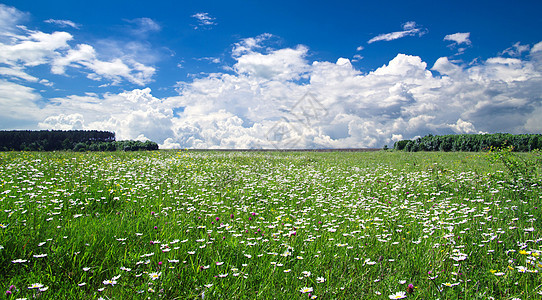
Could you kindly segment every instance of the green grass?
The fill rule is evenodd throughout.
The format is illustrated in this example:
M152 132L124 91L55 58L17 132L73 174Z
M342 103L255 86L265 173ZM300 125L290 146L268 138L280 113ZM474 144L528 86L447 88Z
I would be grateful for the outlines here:
M157 151L129 153L24 153L0 152L0 279L3 298L83 299L309 299L309 294L320 299L387 299L399 292L405 292L408 299L542 299L541 179L538 174L528 184L510 177L505 167L488 159L484 153L413 153L391 152L353 153L307 153ZM534 159L531 154L517 154L527 161ZM302 288L311 288L311 293L301 293ZM28 288L38 282L42 288ZM407 293L409 283L416 288Z

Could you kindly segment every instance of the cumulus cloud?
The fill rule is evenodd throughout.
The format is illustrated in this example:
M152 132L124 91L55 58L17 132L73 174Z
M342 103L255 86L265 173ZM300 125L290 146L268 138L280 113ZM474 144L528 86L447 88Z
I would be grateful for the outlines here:
M98 59L95 49L92 46L84 44L79 44L75 49L71 49L63 56L54 58L51 71L55 74L65 74L66 67L85 67L93 72L87 75L88 79L97 80L107 79L113 84L117 84L124 80L140 85L144 85L150 81L155 72L154 67L144 65L132 59L123 59L118 58L108 61Z
M467 45L471 45L470 36L470 32L466 32L468 33L456 33L448 35L447 34L444 38L445 41L451 41L456 45L464 44Z
M0 43L0 62L12 66L31 67L46 64L59 55L59 51L69 48L68 41L72 40L73 36L66 32L53 32L52 34L36 31L28 31L26 35L14 37L10 43Z
M37 126L43 129L94 129L115 131L118 139L133 139L150 138L161 142L173 135L172 128L173 110L165 105L163 101L152 96L150 88L140 90L138 89L118 94L108 94L100 95L90 94L83 96L73 96L52 99L52 104L45 107L40 111L46 116Z
M275 50L269 50L263 45L265 38L258 37L241 41L234 49L236 64L246 63L247 67L236 67L233 74L217 73L189 82L179 83L179 96L167 99L174 106L184 107L173 121L175 135L167 143L178 143L180 147L222 148L317 147L380 147L400 139L431 134L498 132L536 132L541 129L535 115L541 110L540 61L532 50L531 59L524 60L495 57L471 66L460 65L443 56L431 68L418 56L399 54L388 63L370 73L363 73L352 66L348 59L342 58L336 62L318 61L307 61L307 50L295 51L303 47L278 49L290 54L297 53L298 62L289 71L270 71L260 65L267 60L282 59ZM316 103L297 104L307 93L311 93ZM308 78L308 82L301 83L291 80L295 75ZM320 108L320 113L310 113L314 108Z
M36 128L35 120L40 120L42 112L36 103L42 97L33 89L20 84L1 79L0 80L0 127L3 129L32 128Z
M270 80L286 80L299 79L306 68L307 64L304 58L308 50L305 46L299 46L294 49L290 48L275 50L265 54L251 51L239 57L236 64L234 65L234 69L240 74L245 74L252 77Z
M531 47L529 53L522 58L497 56L470 65L460 64L442 56L431 67L419 56L399 54L387 63L370 72L363 72L353 66L348 58L340 58L335 61L309 61L309 49L302 45L277 49L269 47L270 34L244 39L234 45L231 56L235 62L227 72L209 74L184 82L177 82L178 96L159 99L147 88L118 93L76 95L52 99L52 103L40 108L32 106L39 97L34 90L4 81L0 95L19 91L19 97L0 100L20 103L19 110L27 103L41 116L38 127L45 129L67 129L74 128L107 130L116 131L118 139L139 139L148 138L159 143L164 148L318 148L381 147L399 140L432 134L503 132L520 133L541 131L540 113L542 109L542 42ZM58 67L81 64L94 58L91 48L80 47L66 51L67 64L59 63Z
M0 36L9 37L4 39L0 38L0 64L4 65L0 71L0 76L5 77L22 79L28 81L35 82L39 79L27 73L34 67L42 65L50 66L52 74L66 75L66 69L70 68L87 74L88 78L94 80L108 80L112 84L117 84L126 81L142 86L150 82L155 72L155 68L142 63L133 55L122 55L106 59L101 58L93 46L86 44L77 44L74 48L70 43L74 41L74 36L67 32L59 31L48 33L36 30L30 30L23 26L16 25L27 15L14 8L0 4L0 27L5 31L0 31ZM135 20L148 30L155 30L157 25L153 25L152 20L148 19L137 19ZM70 26L70 21L49 19L45 22ZM47 81L39 80L46 84L51 84ZM5 20L2 16L6 16Z
M409 36L414 36L416 35L421 36L425 34L427 30L418 26L415 22L411 21L406 23L402 27L404 30L390 33L381 34L373 38L368 41L369 44L379 41L390 41L398 39Z

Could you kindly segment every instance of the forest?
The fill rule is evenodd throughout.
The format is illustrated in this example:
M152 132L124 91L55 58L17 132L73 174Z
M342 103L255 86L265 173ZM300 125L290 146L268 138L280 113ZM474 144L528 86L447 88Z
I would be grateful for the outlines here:
M401 150L409 152L428 151L442 151L446 152L455 151L473 152L486 151L495 148L511 147L513 151L520 152L526 152L538 149L542 149L542 134L523 134L515 135L507 133L496 133L494 134L470 134L448 135L429 135L412 140L403 140L395 142L394 147L395 150Z
M150 141L116 141L114 132L91 130L71 130L67 131L59 130L43 130L39 131L23 130L16 130L12 131L0 131L0 151L59 151L63 150L78 151L127 151L150 150L158 150L157 143Z

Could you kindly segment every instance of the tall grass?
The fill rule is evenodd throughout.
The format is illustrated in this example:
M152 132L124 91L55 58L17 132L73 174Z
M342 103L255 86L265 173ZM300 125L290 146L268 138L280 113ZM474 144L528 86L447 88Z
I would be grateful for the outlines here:
M504 165L479 153L414 153L392 152L358 153L204 153L184 151L157 151L134 153L0 153L0 280L5 298L118 299L309 299L401 299L536 299L541 298L541 192L539 175L531 178L528 185L518 183ZM527 154L521 157L527 161L534 158Z

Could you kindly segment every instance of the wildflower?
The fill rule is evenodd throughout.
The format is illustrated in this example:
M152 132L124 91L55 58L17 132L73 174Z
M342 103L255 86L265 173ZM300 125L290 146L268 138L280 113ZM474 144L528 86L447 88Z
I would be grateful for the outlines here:
M43 287L43 284L39 283L35 283L33 284L29 287L27 288L30 289L38 289Z
M115 285L117 282L114 280L104 280L103 283L105 285Z
M389 299L402 299L407 297L405 292L401 291L391 295L389 295Z
M414 289L414 285L413 284L409 284L407 287L407 292L409 293L413 293Z
M157 272L153 273L150 273L149 275L152 280L155 280L159 278L161 274L161 272Z
M317 277L316 279L317 283L321 283L325 282L325 278L323 277Z
M459 285L459 283L452 283L454 284L448 282L446 283L441 284L448 287L453 287Z
M13 260L12 263L23 263L27 262L27 260L21 259L15 259L17 260Z
M313 288L311 287L304 287L299 291L302 293L309 293L313 291Z

